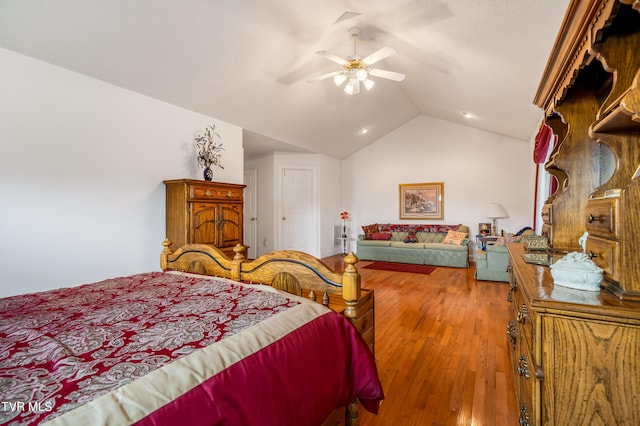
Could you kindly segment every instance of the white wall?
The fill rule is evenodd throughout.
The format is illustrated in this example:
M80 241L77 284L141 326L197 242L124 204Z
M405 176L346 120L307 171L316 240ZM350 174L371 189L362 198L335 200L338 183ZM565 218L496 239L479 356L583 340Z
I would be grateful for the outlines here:
M0 160L0 296L36 291L91 282L111 277L159 269L159 257L165 233L165 191L162 180L178 178L202 178L202 172L195 161L193 137L207 125L214 124L224 143L223 170L214 170L214 180L242 184L243 173L242 128L5 50L0 48L0 114L2 121L0 128L1 155Z
M503 229L507 232L516 232L523 226L532 226L534 181L534 169L529 142L519 140L422 115L416 118L343 161L342 166L343 207L352 213L348 234L353 238L362 233L361 226L373 223L424 223L463 224L470 227L473 241L480 222L490 222L483 214L488 202L500 202L509 214L509 218L498 220L498 230ZM399 221L399 183L444 182L444 220Z
M342 198L341 194L343 189L341 170L341 161L325 156L320 156L320 186L319 190L320 194L320 225L321 257L327 257L341 252L341 246L335 244L333 229L335 225L341 225L339 213L346 209L342 206Z

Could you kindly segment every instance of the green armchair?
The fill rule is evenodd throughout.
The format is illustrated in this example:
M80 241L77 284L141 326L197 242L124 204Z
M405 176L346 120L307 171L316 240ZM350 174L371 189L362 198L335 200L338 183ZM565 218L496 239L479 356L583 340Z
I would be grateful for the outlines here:
M499 237L493 245L487 245L485 250L478 250L476 257L476 269L475 276L477 280L498 281L509 282L509 275L507 271L509 264L508 252L506 244L513 242L519 242L521 238L530 235L534 235L533 230L529 227L524 227L512 237Z
M507 270L509 262L507 249L506 246L488 245L485 250L478 250L476 254L476 271L475 276L477 280L498 281L509 282L509 276Z

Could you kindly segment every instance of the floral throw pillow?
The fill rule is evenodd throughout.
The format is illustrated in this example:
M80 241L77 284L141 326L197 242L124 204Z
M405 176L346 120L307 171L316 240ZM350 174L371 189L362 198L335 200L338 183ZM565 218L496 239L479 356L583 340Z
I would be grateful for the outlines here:
M461 245L464 240L467 236L467 233L456 231L451 230L447 232L447 234L442 242L442 243L447 244L457 245Z
M403 243L415 243L417 242L417 238L416 236L417 230L414 228L412 228L407 231L407 235L403 241L405 242Z
M370 236L375 233L379 232L379 229L378 224L371 224L373 225L368 225L362 226L365 235L365 239L371 239Z

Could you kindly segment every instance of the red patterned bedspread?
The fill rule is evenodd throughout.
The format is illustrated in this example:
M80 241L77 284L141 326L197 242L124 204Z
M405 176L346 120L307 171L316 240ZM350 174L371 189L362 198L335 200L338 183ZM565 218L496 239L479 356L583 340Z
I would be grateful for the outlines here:
M343 317L317 304L284 295L267 287L244 285L230 281L183 274L155 272L114 279L77 287L0 299L0 424L37 424L48 420L52 424L137 424L146 425L177 424L274 424L320 424L333 409L359 397L366 409L376 412L383 395L372 355L354 327Z

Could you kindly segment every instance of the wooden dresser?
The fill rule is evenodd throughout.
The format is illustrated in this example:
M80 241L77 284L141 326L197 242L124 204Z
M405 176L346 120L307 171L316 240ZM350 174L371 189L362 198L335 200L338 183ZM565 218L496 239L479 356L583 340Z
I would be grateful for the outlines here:
M548 267L526 263L522 255L526 252L522 244L508 244L510 262L510 290L508 298L512 306L512 317L507 326L507 335L510 343L512 364L516 380L516 387L521 425L640 425L640 310L637 302L621 301L609 291L591 292L555 286Z
M545 167L558 183L558 188L547 200L542 213L544 224L542 230L556 250L581 251L577 238L588 231L587 252L605 272L604 286L621 300L640 300L640 172L640 0L571 0L534 99L535 104L544 109L545 121L552 129L558 140Z
M166 236L172 244L172 248L176 249L183 245L195 243L214 245L231 258L234 256L233 247L243 243L243 190L246 185L213 182L185 179L164 181L166 188Z

